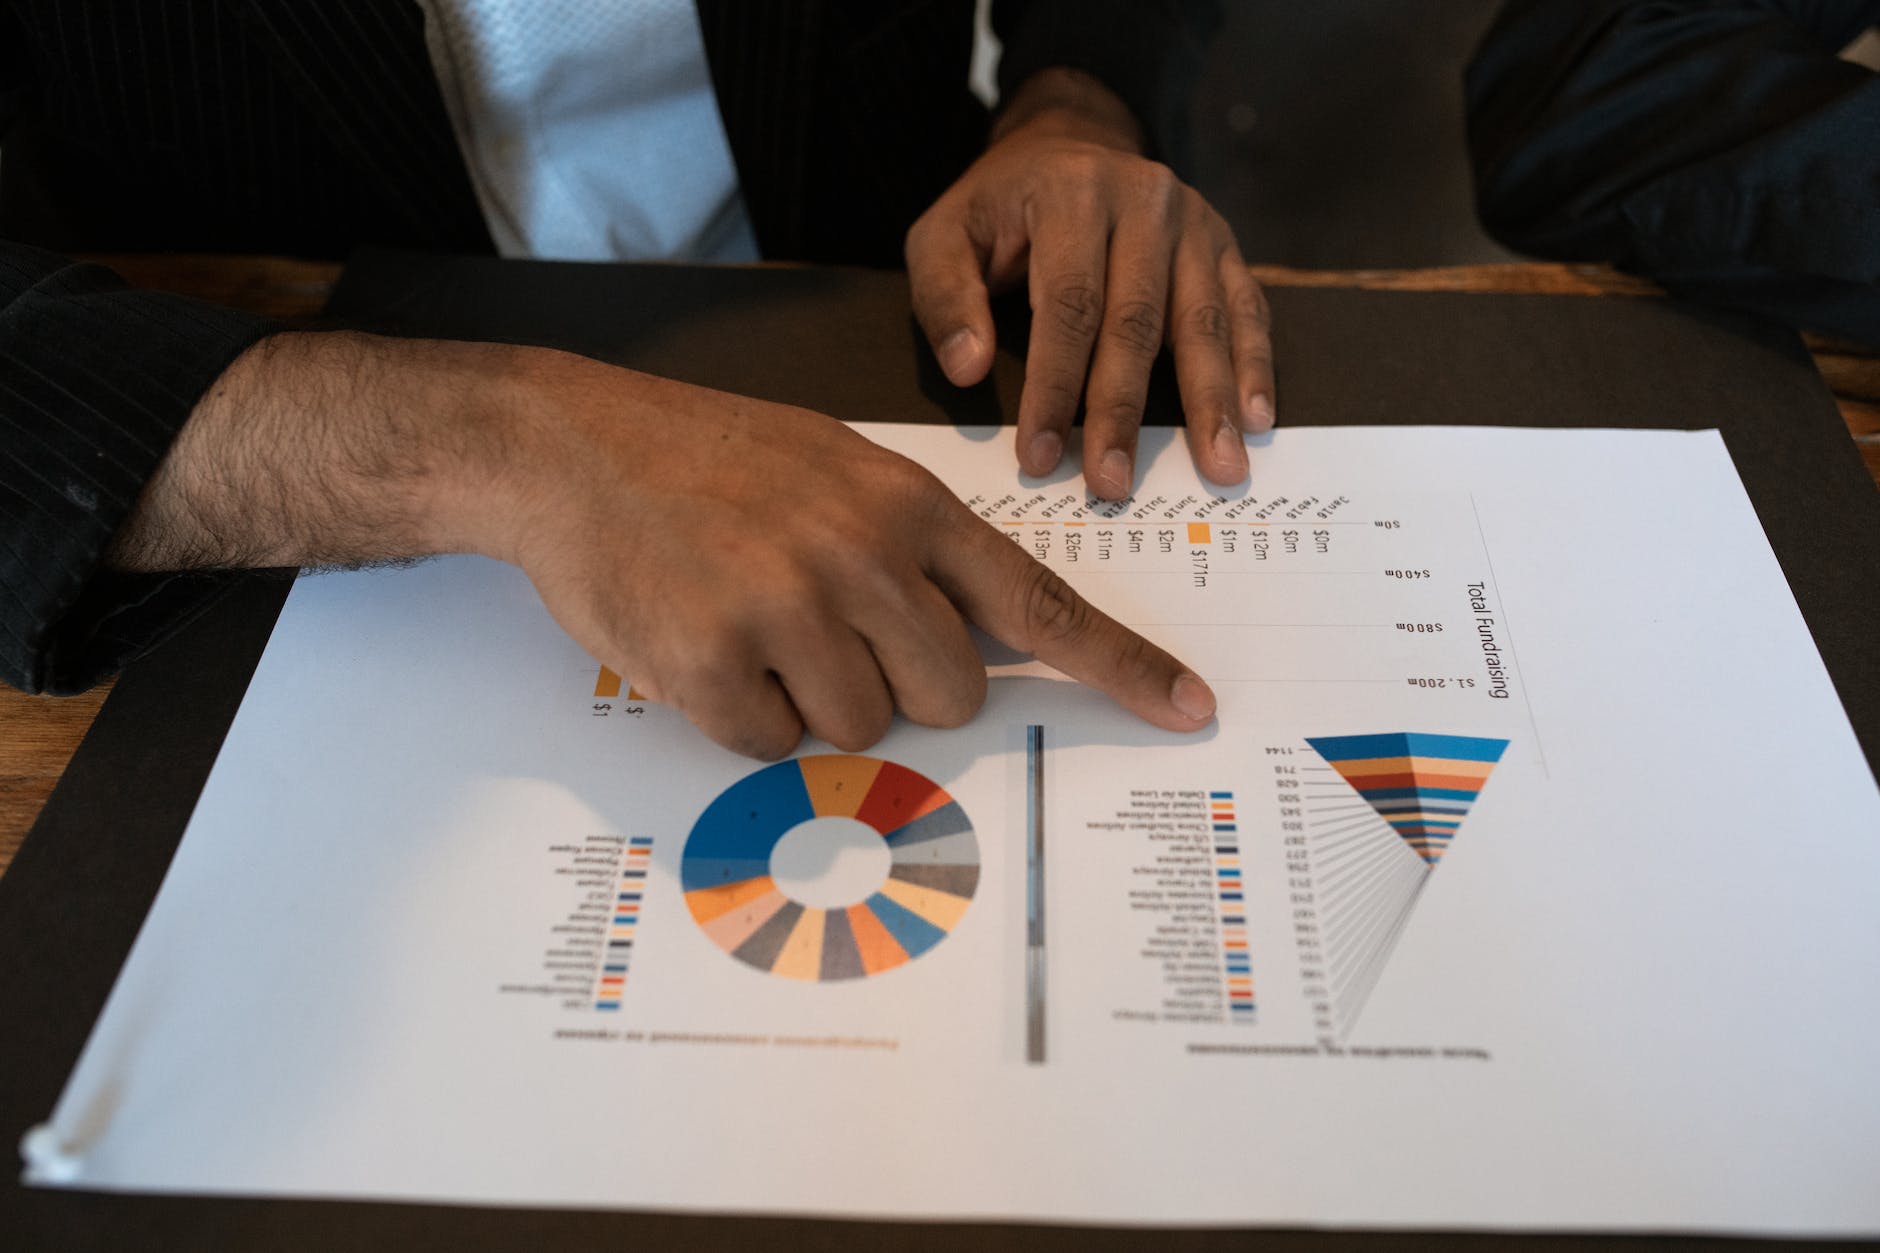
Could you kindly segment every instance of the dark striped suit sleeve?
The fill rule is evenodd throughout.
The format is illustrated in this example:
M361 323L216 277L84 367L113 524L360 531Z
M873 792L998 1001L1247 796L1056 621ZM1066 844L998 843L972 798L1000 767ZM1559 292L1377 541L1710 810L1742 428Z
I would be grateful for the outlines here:
M1188 96L1198 78L1206 45L1221 21L1218 0L994 0L991 19L1003 47L997 76L1001 99L1008 99L1029 77L1046 68L1061 67L1087 72L1118 94L1145 129L1152 154L1178 168L1185 166L1188 141Z
M222 588L214 576L132 576L103 569L103 554L201 395L236 356L271 328L266 320L167 294L130 290L109 271L22 245L0 243L0 679L29 691L72 692L92 685L175 628Z
M1467 75L1468 122L1479 212L1490 234L1520 251L1561 259L1608 261L1653 277L1678 294L1741 307L1835 334L1880 344L1880 76L1835 54L1864 27L1880 20L1880 0L1508 0L1485 36Z

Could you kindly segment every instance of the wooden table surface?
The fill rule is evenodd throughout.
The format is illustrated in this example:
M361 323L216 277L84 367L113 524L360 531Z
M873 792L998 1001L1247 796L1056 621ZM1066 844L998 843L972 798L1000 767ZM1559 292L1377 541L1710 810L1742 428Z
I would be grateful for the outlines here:
M108 684L81 696L62 698L29 696L0 686L0 875L4 872L110 689ZM181 292L262 314L285 317L307 316L322 309L341 268L336 264L263 257L191 256L100 256L136 285ZM1269 287L1336 287L1383 290L1544 293L1608 298L1655 294L1654 286L1601 267L1526 263L1413 270L1311 271L1255 266L1256 277ZM1873 477L1880 486L1880 354L1810 337L1809 346Z

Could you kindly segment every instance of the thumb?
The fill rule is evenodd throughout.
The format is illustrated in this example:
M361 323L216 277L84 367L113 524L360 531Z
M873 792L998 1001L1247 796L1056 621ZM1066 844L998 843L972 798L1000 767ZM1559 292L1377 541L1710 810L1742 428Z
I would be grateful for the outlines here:
M993 363L994 331L981 255L961 221L929 213L910 229L904 246L915 315L947 378L957 386L972 386L985 378Z

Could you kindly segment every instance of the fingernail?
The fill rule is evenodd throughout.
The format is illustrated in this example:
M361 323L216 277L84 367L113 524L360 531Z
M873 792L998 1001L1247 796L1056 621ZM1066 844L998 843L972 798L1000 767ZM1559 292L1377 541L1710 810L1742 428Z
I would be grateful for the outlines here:
M1170 692L1171 704L1184 716L1198 723L1203 722L1213 717L1216 709L1216 701L1213 693L1200 678L1189 672L1184 672L1175 679Z
M1099 477L1105 480L1115 494L1119 496L1127 494L1132 486L1133 473L1130 455L1120 449L1112 449L1102 457L1099 468Z
M1232 476L1225 481L1237 483L1248 475L1249 468L1248 457L1242 434L1231 422L1223 421L1215 437L1216 455L1220 465Z
M1272 430L1276 420L1274 406L1270 397L1262 393L1255 393L1247 398L1244 412L1246 429L1249 433L1260 434Z
M1035 436L1030 443L1028 453L1028 473L1035 475L1048 474L1056 467L1061 459L1063 448L1062 438L1055 431L1045 431Z
M938 355L942 368L950 380L958 384L976 363L979 352L979 338L969 329L963 328L950 334L941 344Z

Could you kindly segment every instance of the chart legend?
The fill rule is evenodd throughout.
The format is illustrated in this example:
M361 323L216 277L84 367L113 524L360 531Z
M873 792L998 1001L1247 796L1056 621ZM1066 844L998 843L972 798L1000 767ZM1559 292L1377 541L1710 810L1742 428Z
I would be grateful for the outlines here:
M601 972L596 988L594 1008L598 1011L619 1011L631 960L635 933L640 920L647 872L653 843L651 837L631 837L624 856L612 910Z
M1233 794L1230 790L1209 792L1210 817L1220 910L1220 931L1230 1021L1252 1023L1255 1015L1255 1000L1246 924L1246 887Z

